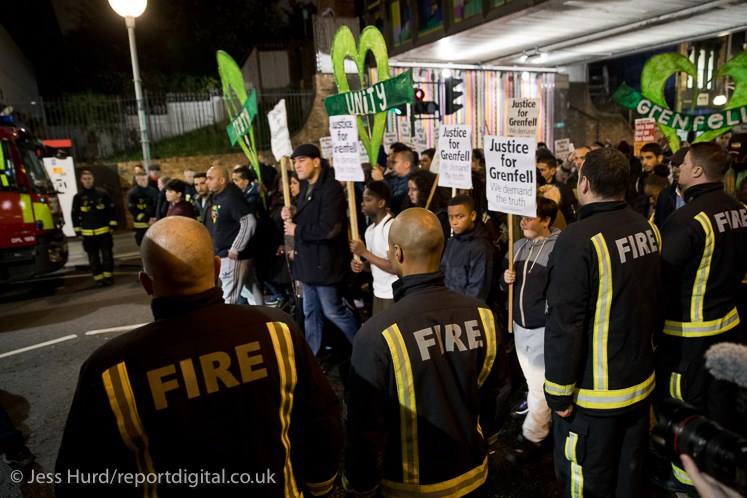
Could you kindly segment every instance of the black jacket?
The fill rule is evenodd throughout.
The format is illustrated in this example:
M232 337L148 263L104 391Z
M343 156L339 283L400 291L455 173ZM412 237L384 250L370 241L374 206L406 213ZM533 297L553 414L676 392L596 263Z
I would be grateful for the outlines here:
M233 486L203 485L194 488L163 484L155 486L158 497L229 496L299 497L299 492L285 492L286 487L320 491L330 488L337 469L342 440L339 403L301 334L289 316L278 310L258 306L246 307L223 304L220 288L192 296L153 299L152 306L156 321L113 339L98 349L82 366L76 391L65 428L55 470L66 475L68 471L133 473L140 472L207 472L248 473L254 480L268 468L277 484ZM130 485L74 485L63 482L55 488L58 498L157 496Z
M654 222L661 230L667 220L677 209L677 185L673 183L661 192L656 203L654 215Z
M685 193L686 205L674 212L665 224L662 232L663 242L663 276L666 293L666 321L659 339L659 361L662 386L672 386L669 394L700 406L704 378L698 373L703 365L703 354L713 343L725 341L739 341L744 339L743 331L739 330L740 317L736 309L740 283L747 272L747 208L726 193L721 182L690 187ZM672 378L671 373L676 373L681 376Z
M241 219L250 215L256 229L256 219L251 214L250 209L240 189L234 183L229 183L221 193L215 193L210 196L206 205L204 216L204 222L211 235L216 255L222 258L227 257L228 253L241 231ZM240 259L247 259L253 256L256 241L256 237L252 236L244 248L240 248Z
M444 274L446 286L453 291L477 298L486 303L493 281L493 245L487 231L482 223L478 223L473 230L449 238L442 258L441 269Z
M650 395L654 388L654 355L652 345L653 334L661 326L660 297L660 239L657 228L622 202L601 202L583 206L578 212L578 220L561 233L550 257L547 299L548 317L545 334L546 396L551 409L560 410L573 403L580 409L603 414L613 414L633 409Z
M346 390L348 447L346 455L345 482L348 488L360 492L370 491L380 484L386 496L463 496L484 483L487 473L487 442L497 431L495 412L496 397L505 369L506 362L502 346L500 324L496 324L491 311L483 303L446 289L440 272L401 278L393 284L395 305L368 320L356 335L353 347L350 379ZM445 487L437 492L432 487Z
M133 219L133 225L135 229L147 229L149 226L149 220L156 217L156 210L158 202L158 191L149 185L145 187L141 187L135 184L129 191L127 195L128 207Z
M546 290L547 286L549 257L553 250L561 232L558 228L553 228L550 235L542 240L531 240L524 238L520 239L514 246L514 258L516 278L514 283L513 316L513 321L525 328L533 329L545 327L546 321ZM502 290L508 290L501 271L500 281ZM505 256L503 270L508 269L508 255Z
M90 189L82 189L74 196L72 206L72 219L74 230L77 235L89 236L100 235L108 233L118 225L115 216L114 205L110 197L106 191L97 187Z
M294 238L296 256L293 263L293 272L294 278L304 283L314 285L334 285L342 281L349 266L350 257L347 239L346 208L346 200L342 187L335 179L330 168L323 166L320 176L312 187L306 180L301 183L301 190L296 203L296 212L292 221L297 225Z

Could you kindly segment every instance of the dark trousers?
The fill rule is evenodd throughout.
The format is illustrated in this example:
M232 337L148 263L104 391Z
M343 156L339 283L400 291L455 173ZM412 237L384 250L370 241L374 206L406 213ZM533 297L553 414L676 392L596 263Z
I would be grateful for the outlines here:
M98 281L107 278L113 277L113 241L111 233L107 233L102 235L86 236L83 237L83 247L88 256L90 265L94 280Z
M631 412L612 416L595 416L576 407L570 417L564 419L553 413L554 461L556 474L561 482L564 497L584 497L588 498L613 496L617 498L638 497L642 496L643 475L642 468L649 432L649 401L644 401Z
M144 229L135 229L135 239L137 247L141 246L142 241L146 232L147 232L147 228L142 228Z
M23 447L23 439L22 435L13 425L5 409L0 404L0 454L7 453L11 453L17 451Z

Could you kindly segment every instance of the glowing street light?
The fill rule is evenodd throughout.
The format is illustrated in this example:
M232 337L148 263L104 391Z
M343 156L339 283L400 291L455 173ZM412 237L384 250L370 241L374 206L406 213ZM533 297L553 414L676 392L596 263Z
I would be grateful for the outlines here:
M116 13L125 18L129 41L133 74L133 79L136 99L143 157L143 166L147 170L150 165L150 151L146 117L145 113L137 51L135 36L135 18L143 14L147 6L147 0L109 0L109 4Z

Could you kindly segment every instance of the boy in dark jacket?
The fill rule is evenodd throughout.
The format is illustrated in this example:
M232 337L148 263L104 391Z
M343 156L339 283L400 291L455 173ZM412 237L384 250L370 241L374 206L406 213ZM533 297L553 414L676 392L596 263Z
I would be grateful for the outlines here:
M547 265L560 231L552 226L556 218L559 208L555 201L538 196L537 203L537 217L521 217L521 226L524 237L514 244L514 271L506 269L500 286L505 290L508 284L514 284L513 315L513 327L516 350L520 365L528 385L527 404L528 411L522 427L522 434L514 451L517 458L526 459L549 434L551 412L545 399L543 387L544 379L544 340L546 300L545 291L548 275Z
M453 235L448 241L442 260L441 267L445 280L445 285L450 289L486 302L491 288L493 267L493 246L483 225L478 223L474 201L469 195L458 195L450 200L448 204L448 216Z

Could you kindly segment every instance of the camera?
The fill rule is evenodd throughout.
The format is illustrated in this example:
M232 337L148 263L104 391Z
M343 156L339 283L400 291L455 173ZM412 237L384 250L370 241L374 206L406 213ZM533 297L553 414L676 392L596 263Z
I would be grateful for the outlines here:
M673 462L679 462L679 455L684 453L691 456L701 471L742 494L747 494L747 439L723 428L715 422L703 416L693 407L679 400L669 399L663 401L658 408L658 421L652 432L652 441L655 447Z

